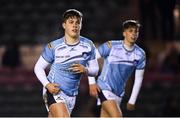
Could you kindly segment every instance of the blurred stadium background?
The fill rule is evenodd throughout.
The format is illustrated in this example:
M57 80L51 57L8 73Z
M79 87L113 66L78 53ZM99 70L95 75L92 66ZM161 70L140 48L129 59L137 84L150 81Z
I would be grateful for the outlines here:
M0 116L3 117L7 116L24 117L43 117L48 116L41 96L42 86L33 73L33 69L34 65L42 51L43 45L54 39L63 35L63 31L61 27L61 15L66 9L73 8L80 10L84 14L83 22L82 35L88 37L97 44L110 40L117 40L122 38L121 29L122 22L127 19L134 19L139 20L142 25L139 39L137 43L147 52L147 63L145 75L143 83L137 102L136 111L128 111L124 109L132 89L133 77L128 82L126 91L127 91L121 105L125 117L126 116L137 116L141 117L156 116L180 116L180 96L179 92L180 88L180 35L180 4L179 0L98 0L1 0L0 3L0 106ZM81 82L77 103L71 116L98 116L99 109L96 105L96 100L89 96L87 78L83 78Z

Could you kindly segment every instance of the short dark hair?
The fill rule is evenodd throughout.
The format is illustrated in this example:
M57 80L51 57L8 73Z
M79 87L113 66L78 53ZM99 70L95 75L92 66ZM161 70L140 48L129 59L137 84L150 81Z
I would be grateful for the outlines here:
M65 22L68 18L72 17L76 17L82 19L83 15L81 12L75 9L70 9L66 10L63 14L62 18L62 22Z
M123 31L131 27L139 28L141 26L139 22L136 20L127 20L123 22L123 28L122 26Z

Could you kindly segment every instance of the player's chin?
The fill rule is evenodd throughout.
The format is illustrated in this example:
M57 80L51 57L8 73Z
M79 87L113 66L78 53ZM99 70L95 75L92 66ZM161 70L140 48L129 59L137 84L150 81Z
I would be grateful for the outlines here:
M131 38L131 43L134 43L138 40L136 38Z
M73 33L71 36L71 37L76 38L80 37L79 36L79 34L77 33Z

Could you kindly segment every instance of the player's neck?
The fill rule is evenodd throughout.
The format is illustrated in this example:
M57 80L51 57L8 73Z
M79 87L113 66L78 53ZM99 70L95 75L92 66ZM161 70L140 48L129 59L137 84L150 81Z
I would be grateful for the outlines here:
M66 44L70 45L74 45L78 43L79 43L79 37L71 37L67 35L66 34L64 39L66 43Z
M133 50L134 46L134 43L131 43L125 40L123 42L124 47L128 50Z

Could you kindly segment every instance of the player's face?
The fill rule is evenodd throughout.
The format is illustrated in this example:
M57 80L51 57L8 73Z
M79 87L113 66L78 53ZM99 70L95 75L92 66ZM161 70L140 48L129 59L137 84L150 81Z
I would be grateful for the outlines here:
M82 22L80 18L75 17L71 17L69 18L63 23L63 27L65 31L65 34L73 38L78 38L79 37L82 24Z
M126 29L123 33L124 38L125 36L125 41L131 43L135 43L138 37L139 33L139 28L135 28L134 27Z

